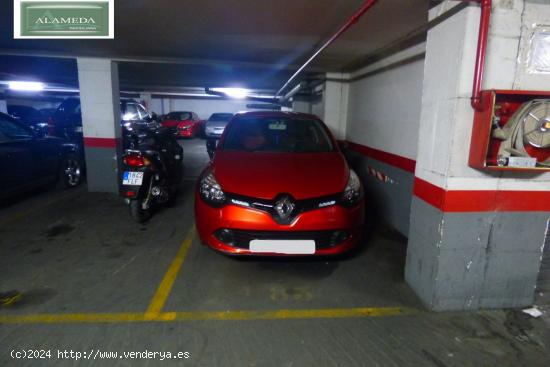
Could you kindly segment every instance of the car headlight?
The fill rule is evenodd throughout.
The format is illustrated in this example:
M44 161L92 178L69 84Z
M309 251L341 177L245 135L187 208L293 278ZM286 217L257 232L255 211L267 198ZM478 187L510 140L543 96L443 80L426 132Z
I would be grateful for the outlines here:
M192 127L190 125L186 125L184 126L180 126L179 129L182 130L188 130Z
M350 173L347 185L346 186L342 195L342 204L346 206L352 206L357 204L361 200L363 196L363 192L361 183L358 176L354 171L350 169Z
M199 190L201 198L206 202L216 206L224 203L226 199L225 195L221 187L216 180L210 168L203 176L199 184Z

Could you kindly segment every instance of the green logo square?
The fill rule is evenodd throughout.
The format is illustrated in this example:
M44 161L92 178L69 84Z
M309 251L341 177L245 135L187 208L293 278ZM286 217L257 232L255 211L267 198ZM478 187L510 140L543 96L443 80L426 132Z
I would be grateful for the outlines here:
M101 1L47 1L41 2L21 0L20 9L20 35L24 37L82 37L105 37L109 36L109 2Z

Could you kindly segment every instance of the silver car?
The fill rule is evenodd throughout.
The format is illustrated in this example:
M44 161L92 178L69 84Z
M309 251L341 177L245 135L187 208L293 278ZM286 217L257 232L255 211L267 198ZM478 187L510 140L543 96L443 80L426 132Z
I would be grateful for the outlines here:
M222 134L229 120L233 117L233 113L213 113L208 119L205 126L205 134L207 138L218 139Z

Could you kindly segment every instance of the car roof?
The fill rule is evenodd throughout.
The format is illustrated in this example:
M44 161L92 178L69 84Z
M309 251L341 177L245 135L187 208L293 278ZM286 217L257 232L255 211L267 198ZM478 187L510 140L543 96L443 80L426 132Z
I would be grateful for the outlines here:
M292 118L311 119L320 120L318 116L311 114L297 112L283 111L247 111L243 112L239 112L235 114L235 117L281 117Z

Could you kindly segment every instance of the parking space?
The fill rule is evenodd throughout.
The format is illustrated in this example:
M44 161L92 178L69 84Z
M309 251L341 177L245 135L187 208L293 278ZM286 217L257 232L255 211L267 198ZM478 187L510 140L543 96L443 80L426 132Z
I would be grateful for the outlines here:
M194 178L198 173L197 156L204 166L208 160L202 139L180 142L194 161L175 205L162 210L145 226L131 221L123 201L116 196L78 191L20 217L2 229L0 252L1 290L18 292L20 296L12 305L3 305L0 310L0 343L5 351L24 345L30 348L67 349L91 353L95 350L114 352L150 350L191 353L186 364L202 366L248 365L252 366L313 365L341 366L382 365L473 366L488 365L496 361L503 366L514 366L521 362L533 366L545 366L549 360L542 347L549 337L547 329L534 325L520 313L499 311L468 314L428 314L404 281L403 269L406 247L403 238L390 229L379 229L356 255L332 259L293 259L233 258L219 254L202 245L194 234L193 202ZM40 365L74 365L74 360L42 360ZM146 361L125 360L118 365L146 365ZM10 355L1 354L0 364L11 365ZM28 361L19 365L34 365ZM57 191L47 194L56 197Z
M481 367L550 366L550 90L549 27L550 3L540 0L299 0L118 1L115 15L114 0L13 0L1 4L0 9L0 115L0 366L268 366L279 367L372 366Z

